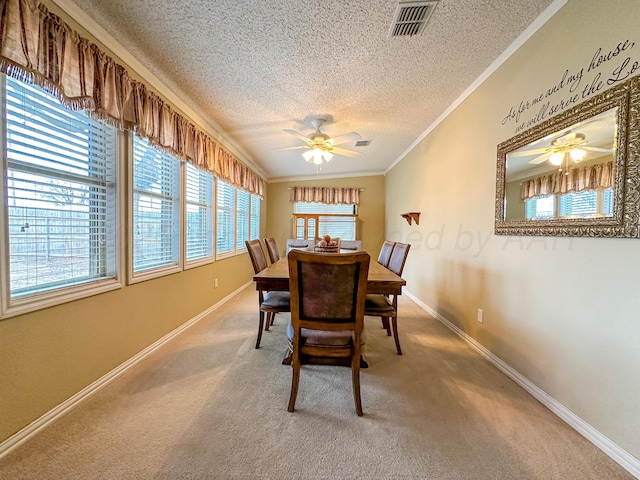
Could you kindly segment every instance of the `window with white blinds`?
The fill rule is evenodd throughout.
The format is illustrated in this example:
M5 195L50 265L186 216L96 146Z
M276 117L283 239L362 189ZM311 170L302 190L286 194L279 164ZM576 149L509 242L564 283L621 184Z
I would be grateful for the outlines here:
M186 184L185 188L186 206L186 246L185 251L186 265L201 264L213 260L213 188L214 180L211 174L188 163L186 163Z
M135 136L133 142L133 164L132 233L133 256L132 267L132 279L144 279L180 269L180 162L172 156L158 151L145 140ZM146 275L135 275L142 273Z
M216 179L216 204L217 218L216 255L222 257L246 252L245 241L259 238L260 230L260 197L234 187L227 183Z
M526 219L579 218L601 216L609 216L613 215L613 189L606 189L604 190L586 190L579 192L571 192L564 194L558 194L550 195L528 199L525 202L526 214Z
M526 219L530 220L537 219L549 219L554 217L555 207L556 202L555 201L556 197L553 195L548 195L543 197L538 197L526 200L525 204L526 212Z
M327 204L316 202L294 202L294 213L299 214L317 214L317 216L304 218L297 218L294 233L296 238L312 238L328 235L346 240L356 240L357 205L353 204Z
M251 194L250 197L250 217L249 221L250 225L249 240L257 239L260 235L260 208L261 200L259 196Z
M53 97L39 88L2 75L0 81L2 96L4 198L2 219L6 226L8 243L2 242L3 256L8 262L3 263L3 314L26 311L96 293L96 283L102 283L104 289L119 287L117 265L117 185L116 129L91 120L84 113L67 110Z
M246 249L245 241L248 240L249 234L249 224L250 196L248 192L241 190L236 190L236 242L235 246L236 250Z
M234 249L235 203L235 188L226 182L217 179L216 184L216 198L217 224L216 247L216 254L220 256L233 253Z

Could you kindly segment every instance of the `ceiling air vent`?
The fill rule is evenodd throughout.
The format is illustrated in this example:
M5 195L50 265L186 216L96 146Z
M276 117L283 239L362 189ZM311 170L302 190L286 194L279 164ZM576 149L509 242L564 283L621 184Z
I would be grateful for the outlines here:
M400 2L397 6L392 24L389 33L389 37L397 37L418 35L423 32L426 25L434 10L438 0L430 0L432 1L404 2Z
M368 146L371 142L371 140L360 140L356 142L355 147L363 147Z

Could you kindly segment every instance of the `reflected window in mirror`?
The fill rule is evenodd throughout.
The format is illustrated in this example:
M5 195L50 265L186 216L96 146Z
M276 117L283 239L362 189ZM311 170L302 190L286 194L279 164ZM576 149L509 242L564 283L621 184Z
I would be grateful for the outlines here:
M613 216L613 188L608 188L603 190L586 190L579 192L572 192L562 195L548 195L525 200L525 216L526 220L546 220L556 218L589 218Z

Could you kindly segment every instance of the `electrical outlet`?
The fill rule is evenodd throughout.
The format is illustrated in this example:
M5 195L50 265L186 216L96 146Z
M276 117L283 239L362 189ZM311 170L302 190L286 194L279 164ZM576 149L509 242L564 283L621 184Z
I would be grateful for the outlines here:
M218 282L218 278L215 278L214 281L214 288L218 288L219 284Z
M483 323L483 310L479 308L478 307L477 314L477 320L479 323Z

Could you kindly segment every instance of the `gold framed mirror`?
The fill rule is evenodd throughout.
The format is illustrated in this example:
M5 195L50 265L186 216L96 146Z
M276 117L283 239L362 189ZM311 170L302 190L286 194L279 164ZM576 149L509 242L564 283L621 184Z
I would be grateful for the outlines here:
M639 237L640 211L640 78L634 77L498 145L495 217L495 233L501 235L576 236L599 237Z

